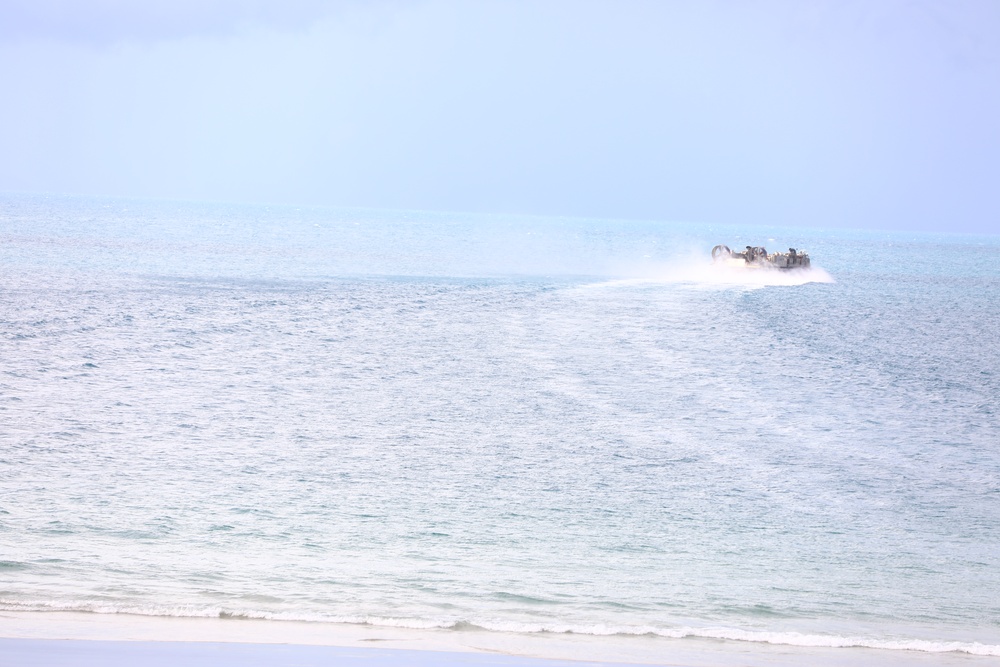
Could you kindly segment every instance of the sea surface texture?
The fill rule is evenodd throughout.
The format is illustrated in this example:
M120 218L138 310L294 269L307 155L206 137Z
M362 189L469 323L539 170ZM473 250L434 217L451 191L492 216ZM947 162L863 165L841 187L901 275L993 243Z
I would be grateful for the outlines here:
M279 619L503 632L660 636L665 645L699 637L780 644L1000 656L1000 238L500 216L186 204L8 195L0 196L0 609ZM809 251L814 270L788 273L714 268L708 250L717 243Z

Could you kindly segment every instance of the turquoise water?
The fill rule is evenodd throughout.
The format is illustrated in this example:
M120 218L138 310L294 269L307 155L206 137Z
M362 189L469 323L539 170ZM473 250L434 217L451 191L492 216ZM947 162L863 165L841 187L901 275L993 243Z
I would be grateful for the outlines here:
M429 213L222 206L4 195L0 208L0 610L70 610L174 616L235 616L503 632L662 636L663 643L710 636L734 641L1000 656L1000 238ZM717 270L709 265L708 248L717 243L807 249L817 269L796 275Z

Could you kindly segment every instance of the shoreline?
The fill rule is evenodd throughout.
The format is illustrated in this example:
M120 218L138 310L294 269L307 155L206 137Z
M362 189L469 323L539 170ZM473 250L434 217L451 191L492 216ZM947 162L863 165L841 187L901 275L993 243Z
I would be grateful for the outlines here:
M230 618L157 617L122 614L52 611L0 611L0 663L15 665L65 665L64 657L73 655L73 664L196 664L204 656L205 664L283 664L293 658L299 665L326 664L333 658L340 664L400 666L412 664L469 665L503 664L518 667L559 667L563 665L654 665L677 667L784 667L809 664L824 667L867 667L901 665L972 665L995 658L959 653L939 653L861 648L808 647L697 638L674 639L642 636L604 637L553 633L532 635L475 630L417 629L351 624ZM273 648L286 647L282 654Z
M154 666L184 664L190 667L206 666L217 667L249 667L293 664L299 667L318 667L333 664L348 667L356 665L390 667L401 665L423 666L446 665L477 667L574 667L584 664L611 667L627 667L627 663L567 661L483 653L433 651L410 649L359 648L323 645L283 644L259 644L228 642L181 642L30 639L0 638L0 657L7 664L25 667L72 664L78 667L127 667L138 664Z

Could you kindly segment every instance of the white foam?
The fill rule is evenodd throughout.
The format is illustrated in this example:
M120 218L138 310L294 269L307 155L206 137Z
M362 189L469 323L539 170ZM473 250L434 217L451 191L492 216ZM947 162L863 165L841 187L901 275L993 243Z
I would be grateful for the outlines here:
M851 636L783 631L752 630L723 627L658 627L650 625L622 626L598 624L588 625L565 623L529 623L493 619L407 618L361 615L354 616L311 614L254 610L227 610L216 607L197 608L184 606L168 607L31 601L17 602L0 599L0 610L17 612L44 611L88 612L102 614L118 614L155 617L185 618L246 619L356 625L414 630L478 630L498 633L528 635L551 634L603 637L645 636L672 639L699 638L813 648L864 648L931 653L961 653L980 656L1000 656L1000 645L982 643L908 637Z
M645 266L628 277L593 284L589 287L650 286L661 284L685 284L693 286L759 288L768 287L797 286L813 283L835 283L835 279L825 270L818 266L801 269L782 270L769 268L744 268L706 262L702 259L692 260L688 259L666 264Z

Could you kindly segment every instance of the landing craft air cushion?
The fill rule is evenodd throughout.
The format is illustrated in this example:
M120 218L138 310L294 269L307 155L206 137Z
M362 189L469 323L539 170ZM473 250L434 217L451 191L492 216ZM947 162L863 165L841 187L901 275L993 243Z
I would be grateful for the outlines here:
M720 244L712 248L711 254L714 262L722 265L738 267L761 268L786 270L810 267L810 259L808 254L790 247L787 253L776 252L769 254L765 248L747 246L743 252L733 252L728 246Z

